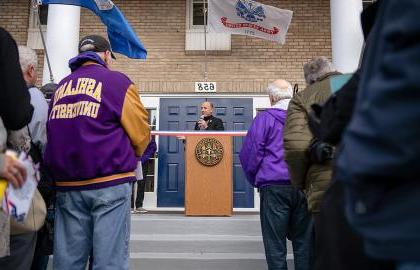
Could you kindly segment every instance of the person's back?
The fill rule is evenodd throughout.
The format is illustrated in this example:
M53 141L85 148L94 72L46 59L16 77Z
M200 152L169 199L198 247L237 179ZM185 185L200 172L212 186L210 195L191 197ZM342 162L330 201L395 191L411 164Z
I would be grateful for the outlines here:
M240 155L240 160L247 179L251 185L260 189L260 216L263 239L268 269L287 269L286 257L287 253L286 237L293 242L296 269L303 270L310 269L309 256L310 249L309 224L310 218L304 193L291 185L287 165L284 158L283 137L283 129L287 114L286 110L293 92L290 83L283 80L278 80L268 86L269 99L272 107L258 114L252 123L245 138Z
M313 137L309 129L307 117L311 109L311 105L316 103L321 104L326 101L331 94L329 83L329 76L325 76L315 83L295 95L290 104L289 113L284 134L286 154L286 159L290 167L290 173L295 185L307 191L309 206L309 210L314 211L318 211L320 199L328 186L331 179L331 174L332 170L331 163L328 161L322 164L311 163L306 152ZM299 129L289 128L299 126Z
M252 138L252 142L244 143L241 153L241 161L243 165L249 172L247 175L249 182L258 188L269 185L290 184L288 169L284 157L284 152L282 135L287 113L286 110L278 108L268 108L256 116L248 133L248 138ZM258 145L259 144L264 144L264 151L259 151L255 152L256 156L252 154L254 145Z
M84 186L100 184L94 178L110 176L118 178L119 174L134 171L137 163L135 150L131 147L131 142L124 129L121 128L121 121L129 121L123 110L125 100L131 92L138 93L134 89L130 89L132 83L124 74L109 69L99 64L89 64L80 67L67 77L61 81L51 101L51 108L48 125L48 135L49 141L46 153L46 162L59 188L79 186L79 182L72 185L73 180L91 179L91 183L85 183ZM139 133L146 133L148 129L145 125ZM81 59L86 58L91 56L82 56Z
M316 103L323 104L331 94L330 87L330 77L339 73L333 71L328 65L329 61L323 58L316 58L305 64L311 66L320 66L319 70L321 70L316 78L311 80L306 78L309 85L302 91L296 94L289 103L288 113L284 133L284 144L286 155L286 160L288 164L292 182L293 185L305 190L308 198L309 210L313 213L319 212L319 204L323 194L327 188L330 181L332 172L331 163L327 161L323 164L317 164L311 161L307 153L309 147L313 136L309 128L308 121L308 116L311 110L311 105ZM328 66L322 72L322 65Z
M50 104L48 124L48 142L45 155L45 162L56 183L57 197L54 234L54 268L63 270L84 269L89 255L93 256L93 269L105 269L113 265L119 269L129 269L129 256L128 243L129 235L131 182L135 181L135 173L137 157L141 156L150 140L150 130L147 120L147 113L140 101L136 86L122 73L109 70L112 55L109 42L99 36L86 36L79 44L79 55L69 61L72 73L61 81L51 100Z
M18 52L16 43L10 34L4 29L0 27L0 73L2 78L0 81L0 86L2 98L0 100L0 115L4 123L5 128L12 130L18 130L24 127L31 120L33 112L33 108L30 104L30 98L19 64Z
M365 252L370 256L381 259L395 261L398 265L395 269L420 269L420 263L420 217L418 213L420 190L420 168L418 164L420 157L420 75L420 37L420 29L418 19L420 12L420 2L416 0L390 0L380 2L377 18L369 38L372 41L367 48L362 68L362 74L353 116L344 134L341 148L338 154L335 173L337 180L344 184L346 195L346 214L351 225L364 239Z

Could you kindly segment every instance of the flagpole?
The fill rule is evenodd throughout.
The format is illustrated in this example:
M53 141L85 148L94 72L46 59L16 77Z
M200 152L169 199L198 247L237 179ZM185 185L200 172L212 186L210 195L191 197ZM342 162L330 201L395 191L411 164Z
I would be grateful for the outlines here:
M206 83L208 79L207 72L207 15L206 0L203 0L203 7L204 25L204 80Z
M54 83L54 79L53 75L50 61L46 44L42 29L40 20L39 15L39 2L35 0L33 0L32 3L32 8L34 9L36 20L36 22L38 25L39 30L41 38L42 44L43 44L44 52L46 59L49 72L50 82L53 83Z

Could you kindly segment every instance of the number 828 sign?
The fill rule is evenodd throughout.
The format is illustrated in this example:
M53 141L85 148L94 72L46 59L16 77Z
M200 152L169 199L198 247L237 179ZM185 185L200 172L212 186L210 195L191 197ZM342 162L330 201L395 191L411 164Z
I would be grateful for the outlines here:
M195 92L207 93L210 92L215 92L217 91L216 82L195 82Z

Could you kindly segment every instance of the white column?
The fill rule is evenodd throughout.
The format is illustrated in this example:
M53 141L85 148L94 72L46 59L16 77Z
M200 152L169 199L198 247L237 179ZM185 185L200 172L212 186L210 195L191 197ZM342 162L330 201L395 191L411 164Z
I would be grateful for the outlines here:
M337 70L344 73L348 73L353 72L357 69L363 44L363 35L360 20L360 15L363 9L362 0L330 0L331 12L332 52L333 63Z
M80 7L69 5L60 5L52 4L49 5L47 26L46 43L52 70L54 77L55 83L57 83L71 72L68 66L68 61L78 53L78 48L80 25ZM44 58L43 85L50 82L50 78L46 58Z

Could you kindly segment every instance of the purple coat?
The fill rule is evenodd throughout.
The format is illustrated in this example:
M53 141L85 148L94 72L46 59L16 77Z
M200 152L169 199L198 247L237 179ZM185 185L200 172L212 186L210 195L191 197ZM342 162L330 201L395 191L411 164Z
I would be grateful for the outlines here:
M138 157L138 161L141 161L142 165L146 165L145 164L149 159L153 157L157 149L157 146L155 141L155 137L153 135L149 144L148 144L146 149L143 154L139 159Z
M286 165L283 143L283 130L287 112L281 109L271 108L258 114L254 120L250 128L244 141L240 155L240 160L248 181L255 187L261 187L269 185L279 185L290 184L290 181L287 164Z

